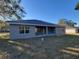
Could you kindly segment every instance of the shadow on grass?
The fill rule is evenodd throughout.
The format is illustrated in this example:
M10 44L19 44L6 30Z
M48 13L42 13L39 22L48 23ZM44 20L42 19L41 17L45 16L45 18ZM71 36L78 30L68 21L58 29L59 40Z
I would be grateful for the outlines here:
M71 59L75 58L79 58L78 57L77 53L76 53L72 51L66 51L61 49L65 49L67 47L79 47L79 36L77 35L66 35L62 36L54 36L40 37L34 38L22 39L18 40L20 39L16 40L12 40L17 43L13 43L15 44L18 44L21 46L25 46L25 45L29 44L31 47L28 53L32 54L31 55L35 54L34 55L38 53L43 54L41 55L45 54L45 56L48 56L46 58L52 59L53 58L64 58L65 59L70 58L68 59L73 58ZM42 38L46 38L45 39L42 43ZM62 50L63 52L62 54L59 50ZM40 55L39 59L41 57ZM37 56L39 56L38 54ZM20 43L21 44L19 44L19 43ZM32 51L31 52L31 50L32 50ZM58 53L58 51L59 51L59 52ZM59 55L58 56L58 54L59 54ZM36 56L35 55L35 57L36 57Z
M69 58L74 59L79 59L79 35L66 35L61 38L64 38L65 43L63 44L61 49L59 50L61 54L61 57L64 59L71 59Z
M9 48L14 47L12 48L17 50L16 51L18 50L23 52L24 53L19 56L21 57L22 56L23 58L23 54L25 56L29 55L31 57L35 59L47 59L45 58L50 59L56 58L60 59L59 58L66 59L70 58L69 59L71 58L72 59L76 57L78 57L78 55L77 56L75 55L70 55L72 54L76 54L78 53L73 52L75 53L72 53L72 50L70 53L69 51L71 50L69 50L68 50L64 52L64 50L62 49L66 49L67 47L78 48L79 48L79 36L75 35L66 35L62 36L52 36L40 37L32 38L24 39L20 39L14 40L8 39L8 40L7 42L5 38L4 40L2 39L0 39L9 43L7 44L11 44L12 45L7 48ZM60 50L62 50L63 50L63 51L61 54ZM42 38L46 38L43 40L42 42ZM14 51L11 52L14 53ZM69 53L67 53L65 52L69 52Z

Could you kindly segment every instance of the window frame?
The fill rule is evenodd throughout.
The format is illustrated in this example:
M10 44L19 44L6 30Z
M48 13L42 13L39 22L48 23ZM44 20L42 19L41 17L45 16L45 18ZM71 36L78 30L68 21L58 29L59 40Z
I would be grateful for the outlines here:
M25 25L20 25L19 28L19 33L22 34L29 33L29 26ZM21 32L22 31L24 32Z
M24 26L24 33L29 33L29 26Z

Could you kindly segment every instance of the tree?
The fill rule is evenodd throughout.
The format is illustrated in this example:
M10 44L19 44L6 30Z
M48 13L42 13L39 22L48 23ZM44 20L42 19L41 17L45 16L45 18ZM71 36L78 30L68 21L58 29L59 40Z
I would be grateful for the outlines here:
M60 25L65 25L65 23L66 19L60 19L58 23Z
M74 26L78 23L76 23L71 20L67 20L66 23L69 27L76 27Z
M79 10L79 1L76 5L75 10Z
M0 20L0 32L3 31L8 31L9 27L9 24L7 22Z
M58 23L59 25L64 26L68 28L75 27L76 24L78 24L72 21L72 20L60 19Z
M20 19L23 17L26 12L24 10L22 6L21 8L20 2L21 4L21 0L0 0L0 18L6 20L7 18L7 20Z

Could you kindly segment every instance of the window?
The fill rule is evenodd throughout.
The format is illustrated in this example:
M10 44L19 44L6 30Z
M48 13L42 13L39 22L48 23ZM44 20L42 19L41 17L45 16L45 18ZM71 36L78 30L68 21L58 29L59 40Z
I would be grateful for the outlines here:
M24 26L21 25L19 28L19 32L22 33L24 33Z
M25 27L24 30L25 28L25 33L29 33L29 26L25 26Z
M19 28L19 32L23 34L25 33L29 33L29 26L21 25Z
M55 27L48 27L48 34L52 34L55 33Z

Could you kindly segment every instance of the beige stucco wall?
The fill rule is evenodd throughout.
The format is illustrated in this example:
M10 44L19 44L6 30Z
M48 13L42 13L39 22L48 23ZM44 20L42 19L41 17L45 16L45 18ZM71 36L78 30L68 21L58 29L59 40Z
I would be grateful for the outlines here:
M74 28L66 28L65 31L66 34L76 34L76 29Z

